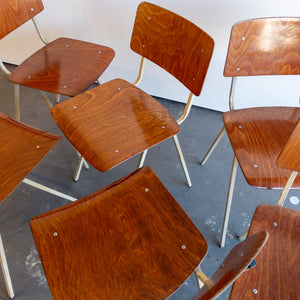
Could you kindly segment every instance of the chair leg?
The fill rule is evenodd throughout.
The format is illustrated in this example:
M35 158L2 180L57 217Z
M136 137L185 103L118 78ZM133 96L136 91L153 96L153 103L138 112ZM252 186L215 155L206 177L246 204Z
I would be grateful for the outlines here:
M60 103L61 97L60 99L60 94L56 94L56 103Z
M75 174L73 178L74 181L77 182L79 178L82 168L83 165L85 160L83 160L85 159L81 156L78 163Z
M220 247L224 247L225 243L227 230L228 226L230 212L232 201L234 188L237 170L237 160L235 155L234 155L232 164L232 168L231 173L230 180L227 197L227 201L225 211L223 225L221 239L220 243Z
M11 299L14 297L14 293L11 280L9 271L6 259L5 253L1 236L1 233L0 235L0 260L3 273L7 290L9 298Z
M18 121L20 121L20 86L18 84L14 84L14 89L15 105L15 119Z
M208 151L205 155L204 157L200 163L200 165L204 165L207 161L218 144L224 135L225 133L225 128L223 125L223 128L222 128L214 141Z
M200 267L200 265L195 272L196 277L199 290L200 289L201 289L209 279L202 271Z
M41 94L43 99L47 106L48 106L49 110L51 110L53 106L51 102L45 92L41 91L40 92Z
M192 185L192 183L186 165L182 151L180 145L177 135L174 135L173 137L173 141L174 141L179 158L185 175L187 182L188 186L191 187Z
M296 171L292 171L292 172L284 188L281 193L281 194L277 203L278 206L283 206L284 203L288 193L295 179L298 174L298 172Z
M140 155L138 163L137 168L141 168L144 164L145 160L148 150L147 148L141 155Z

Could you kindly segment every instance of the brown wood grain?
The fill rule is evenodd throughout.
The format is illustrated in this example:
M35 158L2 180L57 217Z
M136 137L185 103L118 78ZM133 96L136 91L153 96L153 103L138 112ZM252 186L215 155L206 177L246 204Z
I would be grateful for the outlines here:
M9 80L15 83L29 87L58 94L70 96L74 96L88 89L102 74L106 69L114 57L114 52L111 48L87 42L65 38L60 38L45 46L39 50L26 60L9 75Z
M268 236L267 231L263 230L252 235L245 240L234 247L229 253L221 265L213 275L209 279L205 284L205 286L198 291L190 300L204 300L215 299L227 289L243 272L248 270L248 267L262 248L263 248L267 240Z
M291 75L300 74L300 18L289 18L284 17L280 18L266 18L254 19L242 21L234 25L232 29L224 72L224 76L228 76L232 77L237 76L272 75Z
M0 130L1 134L0 143L0 201L4 199L31 171L58 141L60 137L37 129L29 126L23 123L18 122L4 114L0 112Z
M89 90L75 97L54 106L51 112L55 121L65 135L72 144L90 164L100 171L104 172L108 170L127 159L147 149L172 136L179 132L180 128L176 121L166 109L158 102L146 93L126 81L119 79L115 79L100 86Z
M0 10L0 18L1 22L0 31L0 39L1 39L14 30L39 13L43 10L43 5L41 0L10 0L8 1L1 1Z
M144 167L100 190L69 205L54 210L31 220L31 226L33 234L42 262L53 298L58 299L164 299L184 282L202 260L207 250L207 245L204 238L179 205L155 175L149 167Z
M247 182L252 186L271 189L274 188L283 188L291 172L278 166L276 162L283 148L287 142L300 116L300 108L288 107L262 107L258 108L241 109L223 113L223 119L226 130L233 149ZM297 176L292 187L300 187L300 177Z
M280 167L299 172L300 170L300 119L299 119L292 133L282 151L280 154L279 158L277 159L277 163Z
M139 6L137 12L131 39L131 49L139 54L155 63L171 74L187 87L190 91L196 95L200 94L212 54L214 46L214 41L210 36L194 24L180 16L168 10L150 3L142 2Z
M248 235L249 236L263 229L269 231L269 237L265 246L256 258L257 264L255 267L241 275L234 285L230 296L230 300L250 299L279 300L292 300L299 299L300 291L300 286L299 282L300 274L300 239L300 212L286 208L263 204L258 207L255 212L253 217Z

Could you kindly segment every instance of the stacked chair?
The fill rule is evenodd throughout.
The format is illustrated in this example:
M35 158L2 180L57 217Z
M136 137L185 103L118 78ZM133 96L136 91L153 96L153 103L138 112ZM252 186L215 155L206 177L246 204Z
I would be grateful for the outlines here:
M8 75L8 79L15 84L15 109L16 119L20 120L19 100L20 96L19 85L24 86L40 90L47 105L51 108L52 104L45 92L50 92L57 95L56 99L58 103L61 95L74 96L88 89L101 76L112 60L114 56L114 51L108 47L78 40L67 38L59 38L51 42L47 41L39 28L35 16L39 14L43 9L43 4L41 0L16 0L12 1L2 1L0 12L1 25L0 32L0 40L26 22L32 20L35 28L44 46L28 58L11 72L10 72L0 60L0 66L4 72Z
M78 180L84 159L99 171L103 172L140 153L142 153L137 167L142 167L148 149L153 146L173 136L188 186L192 185L177 136L180 129L179 125L187 118L192 105L192 99L194 95L200 95L214 48L214 41L210 36L191 22L172 12L150 3L142 2L137 9L131 40L131 49L142 56L141 64L138 78L134 84L120 79L113 80L54 106L52 110L52 116L66 137L82 157L78 165L74 180ZM189 97L183 113L180 118L176 121L165 108L149 95L135 86L141 80L143 67L145 58L150 60L168 72L182 83L189 90Z

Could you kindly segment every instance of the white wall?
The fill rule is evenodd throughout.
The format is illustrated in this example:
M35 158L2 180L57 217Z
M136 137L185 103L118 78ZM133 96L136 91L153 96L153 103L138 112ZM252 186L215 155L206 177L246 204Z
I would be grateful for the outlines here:
M41 28L48 41L60 36L66 36L85 40L109 46L116 50L116 56L111 65L102 77L102 81L106 81L116 77L121 77L131 82L135 80L140 59L138 55L131 51L129 46L132 27L137 7L140 1L134 0L43 0L45 10L37 18ZM223 111L228 110L228 92L231 80L223 77L223 69L231 26L237 21L249 18L271 16L300 16L300 0L294 0L160 0L152 0L152 2L169 9L183 16L196 24L213 37L215 41L215 49L205 84L201 95L195 99L195 104L201 106ZM236 94L238 107L269 105L285 105L298 106L300 93L300 76L287 76L272 78L255 78L250 80L240 79L240 87ZM32 33L32 24L29 23L0 41L0 56L3 61L18 64L27 56L42 45ZM164 72L152 64L148 62L145 74L145 81L139 86L151 94L179 101L185 101L188 95L186 89Z

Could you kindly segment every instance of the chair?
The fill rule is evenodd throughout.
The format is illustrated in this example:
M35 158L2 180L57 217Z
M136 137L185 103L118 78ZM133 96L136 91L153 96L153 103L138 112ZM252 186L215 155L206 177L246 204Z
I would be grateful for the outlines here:
M299 53L300 45L300 18L288 18L278 17L276 18L263 18L246 20L236 23L232 28L224 71L224 77L232 77L229 98L229 110L235 110L234 99L238 77L267 75L300 75L300 57ZM207 161L225 133L225 127L223 127L202 160L200 164L204 165Z
M173 137L189 187L191 182L177 136L180 129L179 125L185 120L191 108L193 95L199 95L201 91L212 54L214 43L212 38L195 25L178 15L165 9L143 1L138 7L131 40L131 49L142 56L141 64L138 77L133 85L121 79L117 79L90 90L53 107L52 114L55 121L69 141L88 162L100 171L104 172L136 154L143 153L137 166L142 167L148 149L168 138ZM145 58L157 64L176 78L189 90L190 94L182 116L176 122L170 114L153 98L135 86L141 80L143 67ZM73 180L78 180L81 169L81 160Z
M269 231L269 237L267 242L262 250L256 258L257 266L241 275L238 280L234 283L229 299L231 300L248 299L266 299L287 300L298 299L300 294L300 287L299 283L300 273L300 244L299 240L300 232L300 212L290 209L277 206L263 204L257 207L252 220L248 235L249 236L263 229Z
M197 267L207 252L207 243L201 234L176 201L149 167L143 167L100 190L77 201L33 218L30 223L32 232L43 266L53 299L164 299L178 288ZM252 261L267 239L267 231L261 231L235 247L216 273L203 289L205 296L200 296L196 299L212 299L230 284Z
M300 107L259 107L229 111L223 114L223 119L226 130L234 152L231 175L228 192L221 241L221 247L224 247L232 200L238 162L245 178L249 185L259 188L272 189L283 189L277 204L282 206L290 188L300 188L300 176L296 175L300 168L298 156L300 148Z
M57 101L59 101L59 95L74 96L84 91L92 85L101 75L109 65L114 56L114 51L107 47L77 40L66 38L59 38L51 42L46 40L38 26L35 16L43 10L43 5L41 0L17 0L13 1L1 1L0 17L2 24L0 31L0 37L1 39L29 20L32 20L39 36L45 46L36 52L28 58L20 65L11 72L10 72L0 60L0 65L2 69L8 76L9 80L15 84L15 99L16 119L20 121L19 98L19 85L25 86L40 90L57 94ZM42 91L42 96L50 109L52 105L46 94Z
M21 182L27 183L45 191L70 200L75 200L75 198L68 196L30 180L25 178L39 162L50 150L60 140L59 136L48 133L29 126L23 123L18 122L4 114L0 112L0 130L1 134L0 143L0 202L6 198L16 187ZM14 294L1 237L0 234L0 260L5 280L8 293L10 298L13 298Z

